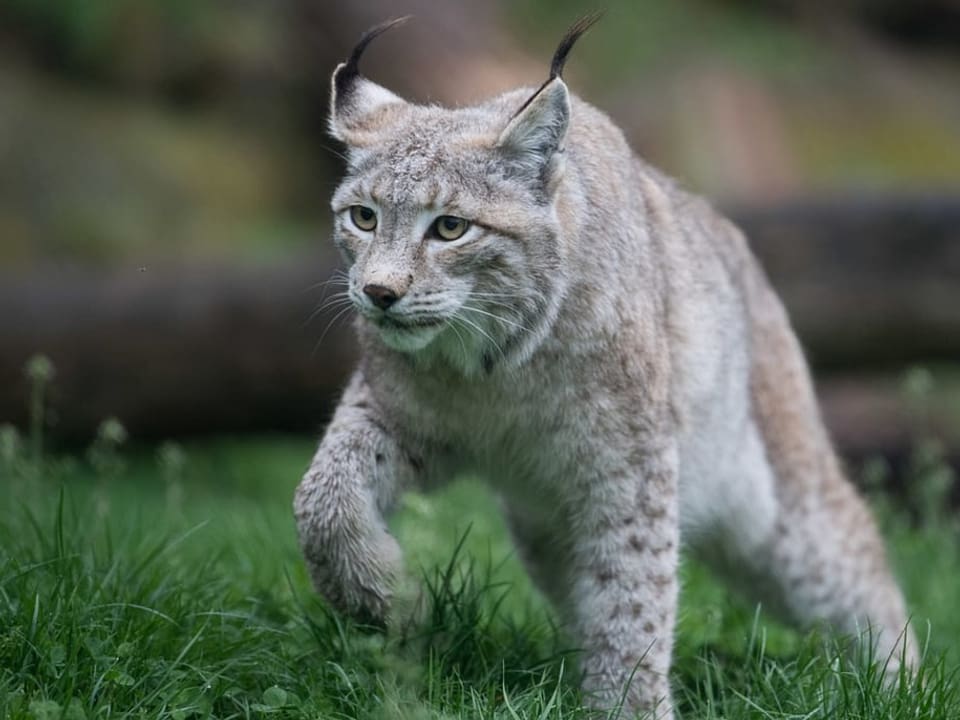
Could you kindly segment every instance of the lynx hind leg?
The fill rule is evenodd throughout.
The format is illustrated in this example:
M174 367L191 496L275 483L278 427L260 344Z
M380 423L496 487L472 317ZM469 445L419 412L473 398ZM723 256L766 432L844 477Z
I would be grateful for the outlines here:
M887 674L895 674L903 661L914 668L918 660L917 643L908 623L904 599L888 565L884 546L868 507L830 458L828 473L819 484L800 494L783 492L779 517L769 547L768 565L774 604L785 610L788 618L804 628L824 621L843 633L873 643L874 660L886 665Z
M751 602L759 602L764 609L804 630L824 623L835 632L872 643L873 659L885 665L888 676L894 678L904 658L909 666L917 665L917 644L908 627L903 597L890 571L882 541L866 504L840 472L831 456L829 475L823 469L809 468L814 481L793 486L778 479L772 508L763 502L747 502L753 516L769 509L771 516L766 524L737 512L727 513L720 536L696 544L697 554ZM866 650L862 645L853 644L850 650Z
M741 557L743 565L759 573L761 596L802 627L824 621L845 633L871 639L876 644L875 658L882 663L889 657L888 674L896 672L902 657L910 667L918 661L917 644L909 627L903 598L889 568L883 543L867 506L844 476L821 419L807 363L783 307L762 273L747 279L746 292L751 322L750 336L751 356L749 387L751 412L773 479L776 513L767 542L753 544L753 551Z
M875 660L887 663L888 675L899 669L901 659L914 668L918 660L917 643L909 628L904 599L888 565L885 548L867 505L844 475L821 420L808 369L782 307L767 286L754 287L753 364L751 370L751 396L753 413L775 481L778 512L771 539L762 552L778 605L785 609L789 617L804 626L824 620L843 632L869 639L875 643Z

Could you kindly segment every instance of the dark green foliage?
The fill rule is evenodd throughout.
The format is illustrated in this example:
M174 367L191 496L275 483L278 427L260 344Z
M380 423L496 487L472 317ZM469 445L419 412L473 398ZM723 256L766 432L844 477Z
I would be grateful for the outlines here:
M168 74L178 71L176 66L195 59L199 27L209 13L211 4L208 0L40 0L0 0L0 18L27 39L31 48L49 65L63 72L85 78L118 79L130 74L124 63L156 65L162 61L157 57L144 55L152 51L164 56L163 46L167 44L164 72Z

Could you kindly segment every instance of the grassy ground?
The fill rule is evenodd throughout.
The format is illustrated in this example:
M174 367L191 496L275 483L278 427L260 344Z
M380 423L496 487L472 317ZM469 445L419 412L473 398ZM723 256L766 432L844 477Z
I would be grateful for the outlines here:
M293 489L312 448L302 439L238 440L120 455L114 449L119 433L108 428L83 459L32 460L36 448L17 448L10 431L0 432L0 718L198 718L202 717L383 718L585 718L576 688L576 657L514 558L491 498L477 485L464 481L434 497L409 496L393 524L414 571L423 579L427 598L422 618L385 635L340 621L313 594L298 555L289 505ZM920 676L885 689L868 663L841 663L841 641L798 636L727 594L694 561L686 561L673 685L684 718L960 718L960 654L954 644L960 635L960 530L938 507L946 478L935 460L918 464L913 517L884 500L879 510L921 634L929 636L929 649Z

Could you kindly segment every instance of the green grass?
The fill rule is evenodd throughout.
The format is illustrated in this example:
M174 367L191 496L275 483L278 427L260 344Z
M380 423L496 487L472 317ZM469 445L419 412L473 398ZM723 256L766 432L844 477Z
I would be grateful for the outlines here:
M491 497L477 484L462 481L435 497L408 496L393 524L426 597L417 617L384 634L346 622L330 612L311 590L296 545L289 498L313 447L307 439L234 440L120 456L116 428L107 428L91 453L81 459L31 460L31 453L18 451L9 432L0 439L0 718L202 718L209 717L342 718L586 718L576 686L576 656L515 559ZM890 501L881 501L881 515L922 636L930 625L928 654L919 676L885 688L869 662L845 663L841 640L798 636L728 594L692 561L686 561L673 684L683 718L932 718L952 720L960 716L960 657L954 644L960 635L960 534L955 521L940 510L918 526ZM917 486L932 483L942 493L942 467L930 463L918 470Z

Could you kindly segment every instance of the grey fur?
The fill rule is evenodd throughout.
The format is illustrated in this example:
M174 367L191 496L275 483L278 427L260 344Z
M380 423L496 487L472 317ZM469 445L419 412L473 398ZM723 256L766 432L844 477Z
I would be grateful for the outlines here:
M802 626L824 620L852 633L873 624L881 657L917 659L903 604L869 513L843 475L820 420L807 368L783 309L736 227L633 155L620 131L603 113L571 95L558 74L538 90L518 89L476 106L456 109L412 105L357 74L347 103L338 103L335 80L330 130L348 146L348 172L333 196L334 239L349 265L348 293L357 310L363 356L296 494L295 511L301 544L316 588L344 612L384 621L400 576L401 553L382 520L404 488L436 486L465 471L485 477L502 499L520 554L584 651L584 686L594 705L609 706L625 691L629 708L672 718L668 678L678 586L676 574L680 539L766 604ZM430 233L440 215L460 216L474 223L462 238L448 244ZM377 211L377 227L365 233L351 222L349 207L360 204ZM371 284L389 288L399 299L384 311L362 291Z

